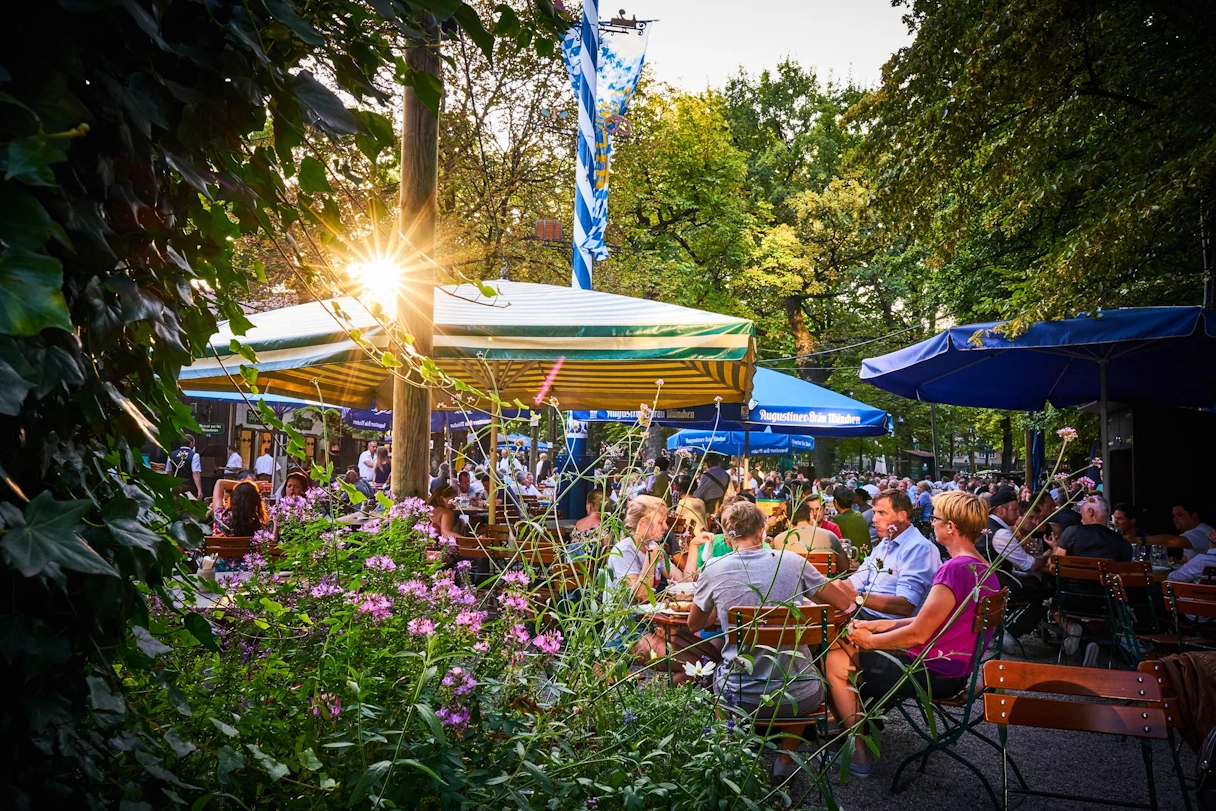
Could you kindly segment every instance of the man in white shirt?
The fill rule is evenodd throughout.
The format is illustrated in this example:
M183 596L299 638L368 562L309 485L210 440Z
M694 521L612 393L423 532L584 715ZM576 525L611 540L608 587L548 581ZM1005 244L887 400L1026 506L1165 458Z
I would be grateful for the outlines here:
M260 480L269 480L272 478L274 469L274 461L267 447L255 461L255 473Z
M1188 582L1193 583L1200 582L1205 570L1209 567L1216 567L1216 549L1213 545L1213 541L1216 541L1216 530L1213 530L1208 536L1209 548L1204 552L1196 554L1179 568L1170 573L1166 579L1176 582Z
M1038 556L1029 554L1015 535L1014 530L1021 522L1024 527L1033 528L1039 523L1035 515L1028 515L1023 522L1018 496L1012 487L1001 487L991 497L988 527L977 543L977 548L983 556L991 561L1003 559L996 572L1002 586L1009 588L1011 602L1024 607L1006 626L1007 644L1036 628L1048 612L1042 603L1051 595L1051 588L1044 580L1041 573L1054 550L1047 544Z
M374 478L376 459L376 453L378 445L376 441L368 441L366 450L360 454L358 461L358 470L360 478L366 481L372 481Z
M533 472L535 477L540 478L542 469L543 469L548 458L547 452L541 452L538 457L536 468Z
M1189 561L1197 555L1208 551L1210 545L1208 537L1213 528L1200 520L1198 507L1189 497L1175 504L1172 513L1175 526L1181 535L1189 540L1191 544L1191 549L1184 549L1184 560Z
M225 467L232 470L238 470L244 467L243 460L236 447L230 444L227 449L228 451L228 456Z
M535 497L539 499L541 494L534 484L534 477L530 474L525 473L520 476L516 491L520 497L527 496Z

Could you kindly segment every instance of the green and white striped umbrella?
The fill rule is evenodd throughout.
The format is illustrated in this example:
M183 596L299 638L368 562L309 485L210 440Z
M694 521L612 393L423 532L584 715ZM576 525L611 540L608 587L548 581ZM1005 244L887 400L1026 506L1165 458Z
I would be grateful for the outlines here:
M725 401L746 401L750 393L754 356L754 331L751 321L668 304L599 292L531 283L497 281L489 284L500 294L488 299L473 285L440 287L435 292L433 361L447 374L483 391L496 391L503 399L531 404L552 373L545 399L555 398L560 408L635 408L654 399L657 380L662 380L660 408L705 404L720 395ZM231 390L243 359L228 348L234 337L257 352L260 390L274 394L316 399L315 379L327 404L361 408L391 405L392 375L351 338L348 328L355 328L374 348L389 349L387 332L356 298L336 299L350 321L345 323L335 316L332 302L316 302L250 315L254 327L244 336L234 336L225 322L211 341L212 354L183 369L178 379L193 390ZM457 407L441 394L435 394L436 408ZM391 308L380 320L393 318ZM466 400L460 407L477 406Z

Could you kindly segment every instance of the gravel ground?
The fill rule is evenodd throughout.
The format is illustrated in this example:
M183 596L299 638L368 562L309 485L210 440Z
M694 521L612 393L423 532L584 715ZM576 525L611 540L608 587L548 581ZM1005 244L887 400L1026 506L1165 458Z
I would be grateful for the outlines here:
M1147 803L1147 783L1139 741L1110 736L1016 727L1009 730L1009 751L1031 788ZM979 779L959 763L938 752L932 756L923 775L913 763L901 776L902 791L890 794L891 781L902 759L920 750L922 741L897 712L890 713L881 740L881 758L868 780L849 779L842 787L838 772L832 786L836 800L845 811L881 809L948 811L954 809L985 811L993 806ZM1166 741L1154 741L1152 755L1159 807L1165 811L1182 811L1185 807ZM956 752L979 767L1001 799L1001 759L998 751L967 735L954 747ZM1027 811L1102 807L1094 804L1012 795L1010 805ZM1027 659L1055 663L1057 648L1025 639ZM1184 774L1192 775L1195 758L1184 744L1182 754ZM795 799L807 792L810 781L800 775L792 786ZM984 722L979 730L997 741L997 728ZM1097 666L1106 667L1106 649ZM808 807L821 805L812 794Z

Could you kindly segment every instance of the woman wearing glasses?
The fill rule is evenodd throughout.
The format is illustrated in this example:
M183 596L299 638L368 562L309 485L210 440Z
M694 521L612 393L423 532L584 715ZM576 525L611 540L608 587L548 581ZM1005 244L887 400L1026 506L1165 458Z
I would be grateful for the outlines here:
M936 697L951 697L964 690L978 637L972 630L979 599L1001 589L995 574L976 549L975 540L987 525L988 513L979 497L958 490L933 497L930 519L934 526L937 540L947 548L951 557L937 570L927 599L912 618L856 621L849 626L848 640L828 651L826 673L836 714L848 728L861 721L861 701L890 701L918 695L913 680ZM850 773L863 778L871 773L867 746L859 741L854 749ZM858 689L850 681L851 673L857 673Z

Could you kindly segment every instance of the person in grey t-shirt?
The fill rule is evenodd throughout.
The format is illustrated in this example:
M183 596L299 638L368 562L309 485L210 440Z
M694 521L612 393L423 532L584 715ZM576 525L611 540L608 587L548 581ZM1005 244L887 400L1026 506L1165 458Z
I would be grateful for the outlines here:
M732 627L728 609L738 606L797 604L815 596L817 601L847 612L852 606L847 594L838 584L829 582L804 558L792 553L763 549L765 516L754 504L741 500L724 509L722 520L728 541L735 551L731 554L711 560L699 577L688 624L690 630L696 632L717 624L727 631ZM796 658L793 652L772 654L756 653L750 674L739 660L736 646L728 642L722 652L723 663L715 672L715 693L734 692L742 709L752 711L761 705L763 695L779 693L784 683L784 700L777 700L775 711L778 715L810 712L820 705L823 695L822 678L815 669L812 652L804 646Z

